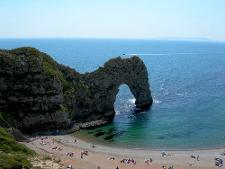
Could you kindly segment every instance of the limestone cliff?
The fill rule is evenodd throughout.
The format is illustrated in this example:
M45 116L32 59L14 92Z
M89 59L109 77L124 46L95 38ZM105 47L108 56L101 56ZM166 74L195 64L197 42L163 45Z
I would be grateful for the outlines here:
M148 109L152 103L152 99L149 87L147 70L142 60L135 56L127 59L118 58L112 59L105 63L104 66L91 73L81 74L70 68L59 64L53 60L50 56L33 48L19 48L12 50L0 50L0 118L4 118L11 125L24 131L59 129L69 129L73 124L97 121L95 125L110 122L114 116L114 103L118 89L121 84L127 84L136 99L136 107L140 109Z

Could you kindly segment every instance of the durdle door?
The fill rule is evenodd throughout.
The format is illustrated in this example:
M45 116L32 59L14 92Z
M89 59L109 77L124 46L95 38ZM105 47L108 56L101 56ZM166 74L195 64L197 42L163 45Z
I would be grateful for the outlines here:
M123 59L119 57L112 59L105 63L103 67L99 67L96 71L89 73L81 74L70 68L63 65L59 64L46 54L33 48L20 48L11 50L0 50L0 117L7 121L10 125L23 131L23 132L44 131L59 129L66 130L79 124L79 127L87 127L100 125L112 121L115 114L114 105L119 86L123 84L127 84L136 99L136 107L141 110L148 109L152 103L152 98L148 81L148 73L145 65L139 57L135 56L129 58Z

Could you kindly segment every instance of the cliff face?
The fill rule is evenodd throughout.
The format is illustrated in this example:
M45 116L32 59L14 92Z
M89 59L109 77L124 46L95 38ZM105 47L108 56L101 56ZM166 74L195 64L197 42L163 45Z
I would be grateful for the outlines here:
M0 50L0 117L7 121L11 125L19 129L26 131L57 129L68 129L75 123L79 123L96 121L100 124L108 122L112 120L114 116L114 103L118 89L121 84L127 84L136 99L136 107L142 109L149 108L152 103L152 99L149 87L147 71L143 62L137 57L132 57L128 59L115 58L110 60L102 67L92 73L80 74L71 68L58 64L50 57L44 53L32 48L20 48L12 50Z

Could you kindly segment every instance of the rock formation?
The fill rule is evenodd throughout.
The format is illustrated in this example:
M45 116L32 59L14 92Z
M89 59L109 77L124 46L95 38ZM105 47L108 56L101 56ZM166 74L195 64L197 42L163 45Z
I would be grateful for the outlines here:
M136 107L141 110L149 108L152 103L152 99L149 87L147 70L142 60L135 56L127 59L117 58L112 59L105 63L104 66L91 73L81 74L70 68L59 64L46 54L35 49L31 48L20 48L12 50L0 50L0 118L4 118L12 126L27 132L36 130L67 129L79 123L85 127L107 123L111 121L115 115L114 104L120 84L127 84L136 99Z

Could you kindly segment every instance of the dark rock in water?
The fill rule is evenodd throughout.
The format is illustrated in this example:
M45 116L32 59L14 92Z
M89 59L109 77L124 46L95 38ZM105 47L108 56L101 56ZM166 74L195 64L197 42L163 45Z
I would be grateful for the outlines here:
M101 136L105 134L105 132L97 132L99 133L95 133L94 136L97 137Z
M111 140L113 138L115 138L113 137L117 134L112 134L104 138L104 140Z
M190 138L194 131L190 130L185 131L187 132L178 133L180 132L176 133L173 133L169 136L172 138Z
M102 130L100 129L96 130L94 131L96 132L102 132Z
M163 140L167 138L164 136L159 136L158 139Z
M116 130L112 128L111 130L110 128L107 132L107 134L111 134Z
M111 140L107 140L107 142L114 142L116 140L113 139L109 139Z
M0 50L0 112L3 118L14 127L27 132L52 130L61 129L70 129L74 126L76 129L93 127L105 124L112 121L115 115L114 104L120 84L127 84L136 99L136 107L141 110L149 108L152 103L151 93L149 87L147 70L142 60L136 56L129 58L123 59L119 57L110 60L104 64L104 66L91 73L80 74L73 69L57 63L48 55L33 48L20 48L11 50Z
M126 132L124 131L120 131L116 133L114 133L105 137L104 140L110 140L117 136L120 136Z
M94 132L93 131L89 131L88 134L93 134Z

